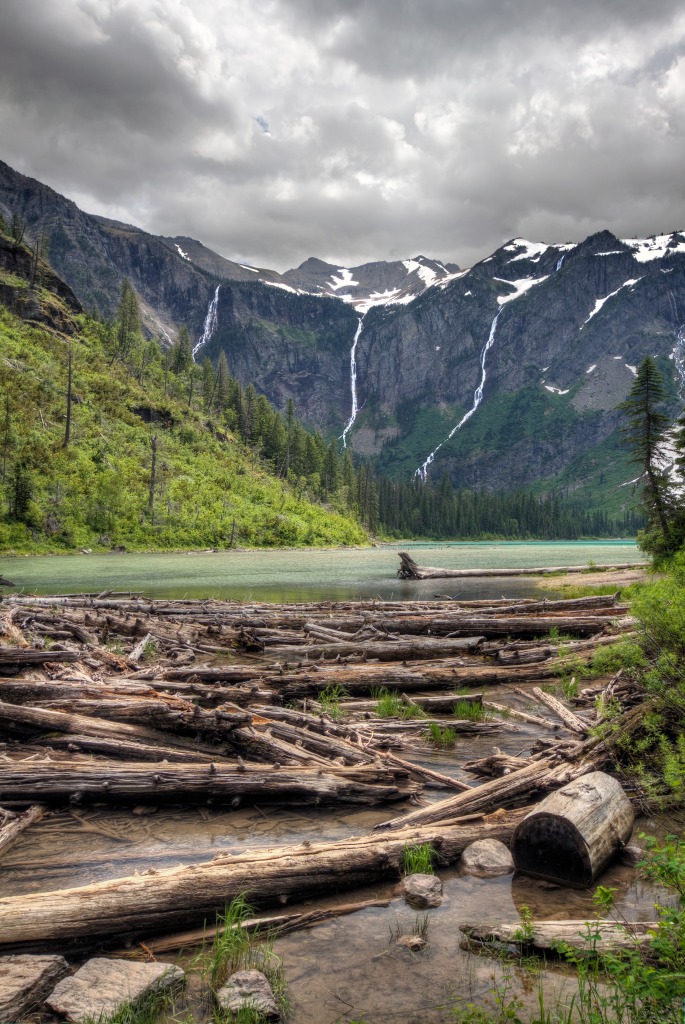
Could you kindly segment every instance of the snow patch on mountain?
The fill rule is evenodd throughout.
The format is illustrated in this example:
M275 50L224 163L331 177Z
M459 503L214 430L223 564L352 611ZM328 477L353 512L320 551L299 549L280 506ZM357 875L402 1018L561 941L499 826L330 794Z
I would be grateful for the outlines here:
M640 262L646 262L678 253L685 253L685 236L679 232L670 234L656 235L643 239L621 239L632 251L633 258Z
M607 301L619 293L624 288L631 287L638 283L642 278L637 279L631 279L625 282L612 292L602 298L598 298L593 309L581 327L588 323L602 308Z
M495 277L494 280L509 284L516 290L510 294L496 297L499 305L503 305L518 298L534 286L542 283L548 279L549 275L537 278L528 278L513 280L513 281L502 278Z
M339 277L333 276L328 284L328 287L335 291L343 287L355 287L359 285L359 281L354 280L354 276L351 270L344 268L338 268Z
M175 246L180 256L186 261L191 262L189 255L175 242Z

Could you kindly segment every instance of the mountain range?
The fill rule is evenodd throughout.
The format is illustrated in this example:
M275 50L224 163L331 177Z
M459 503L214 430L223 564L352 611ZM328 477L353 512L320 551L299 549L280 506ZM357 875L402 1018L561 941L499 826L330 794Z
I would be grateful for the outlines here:
M0 212L25 222L27 239L43 238L50 264L87 309L113 318L124 278L130 279L140 299L147 331L169 346L181 325L189 327L197 361L226 353L231 371L244 384L252 383L282 410L291 397L300 420L340 440L389 475L449 476L454 485L500 490L562 488L613 511L630 504L632 471L620 443L621 414L615 408L628 393L639 363L647 353L655 357L667 384L669 413L676 418L685 394L685 232L675 231L640 239L620 239L604 230L578 243L545 244L515 238L469 269L423 256L346 268L312 258L284 273L230 261L192 238L155 236L132 226L82 212L73 202L0 162Z

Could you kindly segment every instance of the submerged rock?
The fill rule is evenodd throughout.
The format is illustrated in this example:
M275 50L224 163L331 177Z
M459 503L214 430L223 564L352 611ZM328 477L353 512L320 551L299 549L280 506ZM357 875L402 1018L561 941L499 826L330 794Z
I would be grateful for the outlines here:
M408 934L402 936L397 939L397 945L403 946L413 952L419 951L426 947L427 943L427 940L419 935L413 934Z
M465 873L480 877L492 877L512 873L514 869L514 863L510 851L502 842L492 839L483 839L470 844L461 855L460 866Z
M150 994L169 988L184 978L184 971L170 963L144 963L133 961L102 958L92 958L72 976L61 980L46 1002L53 1011L78 1024L90 1018L104 1023L129 1003L133 1003Z
M244 970L231 975L225 985L216 993L217 1001L221 1009L229 1012L235 1016L242 1010L249 1008L256 1010L270 1021L280 1021L280 1015L275 997L267 978L262 972L255 970Z
M421 909L440 906L442 900L443 887L439 878L434 875L414 873L403 879L402 890L406 902L412 906Z
M0 957L0 1021L14 1022L18 1020L43 1001L58 981L68 973L69 967L63 957L56 955L16 955Z

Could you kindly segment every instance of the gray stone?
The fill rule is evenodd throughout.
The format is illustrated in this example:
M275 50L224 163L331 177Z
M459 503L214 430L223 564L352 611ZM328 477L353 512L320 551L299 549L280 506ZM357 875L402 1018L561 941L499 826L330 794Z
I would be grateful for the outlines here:
M481 877L493 877L514 872L514 863L510 851L502 842L492 839L483 839L470 844L461 854L460 867L465 873Z
M414 907L421 909L440 906L442 899L443 888L440 879L433 875L416 873L404 878L402 885L403 894L407 903Z
M258 970L244 970L231 975L225 985L216 993L217 1001L221 1009L236 1015L243 1009L252 1008L263 1014L269 1021L280 1021L280 1013L272 989L265 975Z
M416 934L407 935L400 936L397 940L397 945L403 946L413 952L422 950L427 944L427 940Z
M126 1004L133 1003L147 995L170 987L184 978L184 971L170 963L145 963L137 961L95 958L89 961L73 975L60 981L46 1002L53 1011L78 1024L88 1018L105 1021L112 1017Z
M45 997L62 977L68 973L68 965L62 956L55 955L15 955L0 957L0 1023L12 1024L43 1001Z

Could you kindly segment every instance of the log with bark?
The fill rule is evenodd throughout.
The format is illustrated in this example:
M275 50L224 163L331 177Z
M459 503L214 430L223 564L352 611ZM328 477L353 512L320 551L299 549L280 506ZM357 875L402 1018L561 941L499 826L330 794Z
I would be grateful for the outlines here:
M0 946L3 950L55 946L64 948L77 941L81 949L121 940L209 922L234 898L243 893L254 908L281 906L288 901L357 887L399 877L401 860L406 847L424 843L432 845L442 863L454 863L469 844L477 839L492 838L508 843L524 812L514 811L475 823L403 830L390 836L375 834L320 844L307 842L300 845L226 853L210 862L103 881L68 889L22 895L0 899Z

